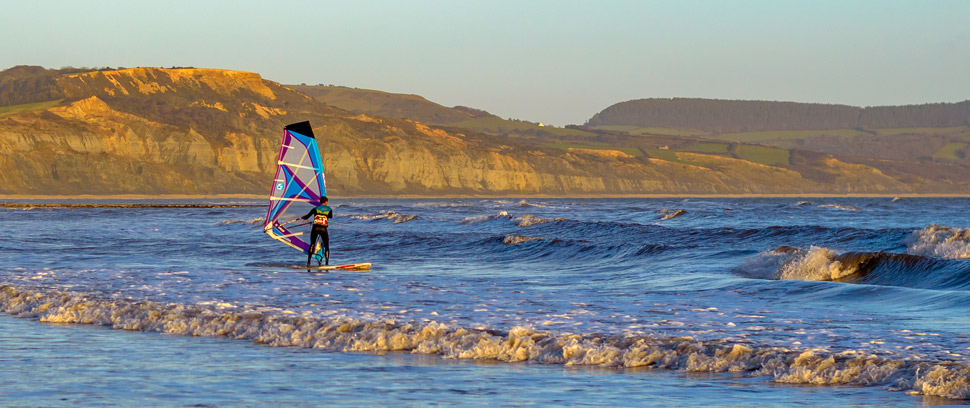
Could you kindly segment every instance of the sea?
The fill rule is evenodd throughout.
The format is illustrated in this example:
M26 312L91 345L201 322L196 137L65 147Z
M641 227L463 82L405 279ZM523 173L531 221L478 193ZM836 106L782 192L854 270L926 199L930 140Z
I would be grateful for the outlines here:
M332 197L334 216L330 226L331 264L373 263L368 271L306 271L306 255L270 238L262 229L269 199L91 200L7 200L0 202L0 403L4 406L674 406L892 406L963 405L970 400L970 211L968 198L867 197L753 198L512 198L364 199Z

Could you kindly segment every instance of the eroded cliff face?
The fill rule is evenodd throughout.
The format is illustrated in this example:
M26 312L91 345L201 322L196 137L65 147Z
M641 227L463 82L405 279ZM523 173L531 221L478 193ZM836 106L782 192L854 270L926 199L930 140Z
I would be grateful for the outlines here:
M125 96L173 93L183 93L189 90L203 91L223 95L230 95L236 92L250 92L268 99L277 99L272 89L257 73L211 69L181 68L177 69L153 68L133 68L120 70L96 71L60 76L57 81L67 98L82 98L91 95Z
M369 138L361 132L362 127L344 123L324 124L318 132L329 139L323 146L329 182L352 194L372 194L376 191L391 194L492 194L506 195L527 194L576 195L599 194L764 194L822 192L886 193L911 191L908 186L871 168L830 159L821 163L817 170L830 175L830 183L806 179L796 170L770 166L724 157L704 155L704 166L689 164L691 153L683 153L685 163L633 157L628 155L581 151L567 152L540 149L526 150L463 139L463 134L443 132L435 137L404 139L396 134L412 134L408 127L424 125L406 121L377 120L384 128L379 139Z
M113 110L95 96L42 112L6 116L0 119L0 192L11 194L86 194L153 193L179 193L198 194L235 192L235 188L217 186L220 181L251 189L257 186L255 175L232 171L237 167L247 167L259 172L258 166L248 163L256 151L249 139L244 139L242 152L233 151L233 147L215 147L196 131L184 130ZM231 157L225 165L219 161L228 150Z
M318 139L327 172L328 190L334 195L524 195L792 193L897 193L914 191L908 185L867 166L845 163L831 157L810 167L815 177L804 178L805 170L767 166L742 160L704 155L695 162L688 152L676 162L634 157L618 152L563 150L511 144L496 137L433 128L418 122L353 114L321 104L304 95L253 74L219 70L138 68L67 75L57 78L65 98L55 106L0 113L0 194L187 194L268 194L283 124L310 119Z

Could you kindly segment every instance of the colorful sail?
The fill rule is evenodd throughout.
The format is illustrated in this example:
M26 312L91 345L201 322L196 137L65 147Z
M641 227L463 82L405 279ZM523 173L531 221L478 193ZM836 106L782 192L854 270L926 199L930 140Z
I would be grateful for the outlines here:
M285 126L277 162L277 171L273 182L268 211L264 223L264 231L273 238L305 253L310 250L308 241L309 231L306 221L301 219L310 209L319 204L320 197L326 195L325 179L320 152L309 122L305 121ZM315 256L322 259L321 253Z

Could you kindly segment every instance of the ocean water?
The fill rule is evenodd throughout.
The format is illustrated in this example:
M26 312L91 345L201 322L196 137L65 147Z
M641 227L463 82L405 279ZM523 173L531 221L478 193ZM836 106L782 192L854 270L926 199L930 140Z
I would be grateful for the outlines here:
M766 406L789 405L885 406L960 405L970 399L970 216L965 198L415 199L332 199L331 263L372 262L368 272L306 272L304 255L263 234L264 200L128 201L72 201L85 206L50 206L44 201L7 202L0 210L0 382L0 404L29 406L196 405L423 405Z

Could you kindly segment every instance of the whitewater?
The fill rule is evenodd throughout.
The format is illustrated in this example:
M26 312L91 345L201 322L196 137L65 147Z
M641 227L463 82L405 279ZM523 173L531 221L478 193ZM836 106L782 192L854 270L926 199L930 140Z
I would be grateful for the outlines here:
M964 403L970 399L970 223L965 198L887 198L330 199L335 212L331 228L331 263L373 262L370 272L307 273L303 255L263 234L264 200L21 200L0 202L0 358L8 368L0 373L0 404L33 406L120 405L136 401L149 405L369 404L442 405L795 405L810 400L815 405L903 406Z

